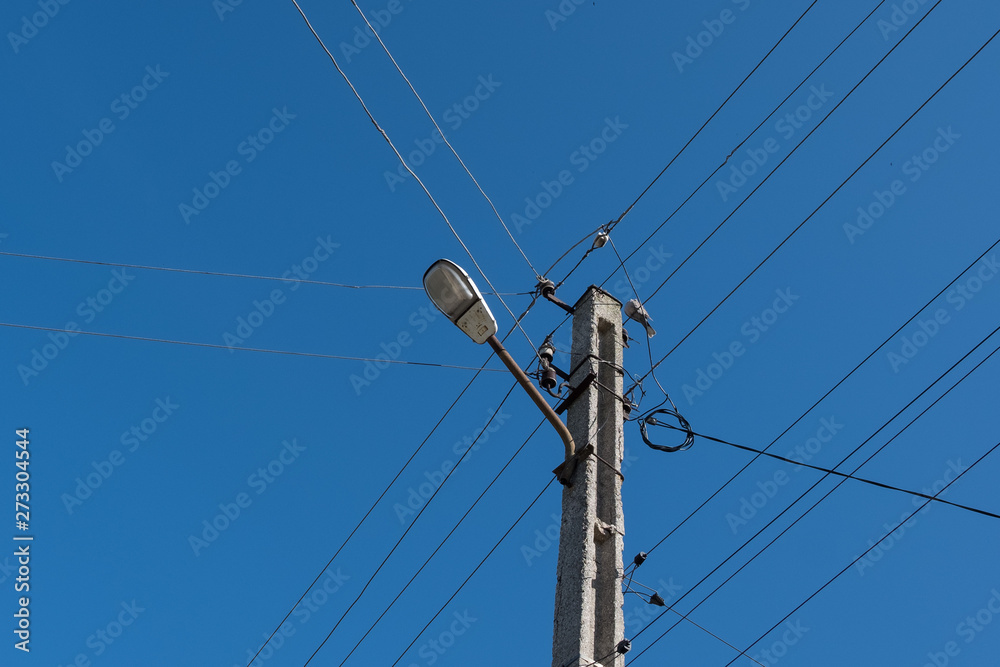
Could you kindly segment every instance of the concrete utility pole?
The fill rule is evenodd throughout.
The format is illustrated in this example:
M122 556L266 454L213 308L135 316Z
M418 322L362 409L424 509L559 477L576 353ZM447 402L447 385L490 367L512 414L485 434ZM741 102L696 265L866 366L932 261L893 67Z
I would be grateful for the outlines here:
M568 486L563 491L554 624L553 667L624 667L624 656L615 652L619 642L624 639L623 598L621 583L624 526L620 474L624 451L622 390L622 350L623 344L621 302L599 288L591 286L576 305L572 324L571 386L578 387L591 372L597 378L569 404L567 423L578 451L592 445L596 454L581 457Z

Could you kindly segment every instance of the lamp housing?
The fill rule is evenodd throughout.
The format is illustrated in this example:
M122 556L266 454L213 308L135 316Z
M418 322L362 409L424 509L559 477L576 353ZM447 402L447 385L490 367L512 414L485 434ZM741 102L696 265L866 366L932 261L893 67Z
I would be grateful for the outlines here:
M475 342L481 345L498 332L496 320L479 290L468 274L458 265L447 259L440 259L432 264L425 273L423 279L424 288L432 303Z

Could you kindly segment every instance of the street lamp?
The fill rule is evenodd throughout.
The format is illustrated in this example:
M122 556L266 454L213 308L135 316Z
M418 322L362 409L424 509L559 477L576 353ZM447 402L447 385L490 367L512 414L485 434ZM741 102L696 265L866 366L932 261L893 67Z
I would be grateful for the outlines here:
M434 305L450 320L478 344L488 343L558 432L564 443L567 463L556 469L561 483L568 485L574 468L576 449L572 436L566 426L496 337L497 323L477 286L461 267L447 259L440 259L432 264L423 277L424 288Z
M424 273L423 282L425 290L436 307L478 344L482 344L497 333L497 323L481 293L469 276L461 267L447 259L439 259Z

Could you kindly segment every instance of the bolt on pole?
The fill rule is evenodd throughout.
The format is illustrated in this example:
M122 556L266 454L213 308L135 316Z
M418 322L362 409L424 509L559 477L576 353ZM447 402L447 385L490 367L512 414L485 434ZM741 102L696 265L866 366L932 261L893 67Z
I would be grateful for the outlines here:
M624 657L615 650L624 635L621 579L624 524L621 494L621 468L624 452L623 424L624 420L622 361L622 303L599 288L591 286L574 308L570 384L575 387L591 372L598 378L569 405L567 422L578 452L591 445L595 452L581 459L563 492L554 622L553 667L624 667Z

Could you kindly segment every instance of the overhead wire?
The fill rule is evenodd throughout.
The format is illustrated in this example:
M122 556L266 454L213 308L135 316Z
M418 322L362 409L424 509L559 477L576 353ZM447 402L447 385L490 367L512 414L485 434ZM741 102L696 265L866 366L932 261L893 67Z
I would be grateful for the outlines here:
M424 626L390 666L395 667L426 630L440 615L454 599L469 581L474 576L517 525L534 506L555 480L555 477L551 477L542 489L517 518L466 578Z
M413 520L393 546L377 568L365 584L361 591L358 595L351 603L338 620L334 626L304 664L304 667L309 664L335 632L342 622L361 598L382 569L398 548L413 527L433 500L451 477L452 475L459 467L473 448L472 445L464 451L455 464L445 475L440 485L434 490L414 517ZM512 391L519 385L516 381L507 393L507 394L501 402L493 416L495 417L509 397ZM518 319L518 323L529 311L537 299L533 299L531 304ZM486 425L480 432L476 439L478 442L478 439L486 429ZM420 568L422 569L425 566L430 559ZM387 608L383 614L388 612ZM458 525L454 528L457 529ZM478 498L476 502L478 504ZM414 575L414 580L416 576Z
M765 118L761 120L755 128L748 133L715 170L711 173L697 186L688 195L666 218L666 219L655 228L634 250L624 257L624 260L619 262L621 266L632 257L654 237L680 210L685 205L710 181L712 177L728 163L729 158L755 134L800 88L842 47L846 41L858 31L864 24L887 0L881 0L876 7L869 12L840 42L840 43L815 66L812 71L805 76L770 112ZM560 285L577 269L584 259L589 254L589 250L584 256L563 280L559 283ZM618 270L617 267L611 274L600 283L602 287L611 279ZM568 321L569 317L565 317L550 335L552 335ZM695 250L695 252L713 235L718 231L718 226ZM620 222L626 213L638 202L638 197L629 208L619 218L615 223ZM678 152L664 170L664 172L680 154ZM727 103L739 87L726 99ZM910 32L908 32L899 40L902 42ZM697 131L700 132L708 122L707 120L705 124ZM684 261L686 262L694 253L691 253ZM722 107L720 106L713 115L717 114ZM758 64L758 68L763 61L763 60ZM739 85L742 86L746 79ZM647 192L649 187L643 193ZM690 140L693 141L694 137Z
M385 496L402 474L423 448L444 420L472 385L478 376L473 377L439 419L421 443L416 447L407 460L362 517L311 583L307 587L301 596L292 606L248 663L247 667L252 664L309 592L333 563Z
M546 421L543 417L521 445L511 456L501 469L487 485L451 529L400 590L340 663L342 667L379 623L398 601L409 587L438 553L508 468Z
M463 581L432 617L414 637L403 651L399 655L390 667L395 667L432 623L444 610L492 555L504 540L551 485L556 478L552 477L535 498L494 545L467 577ZM610 423L606 420L598 426L598 418L596 414L591 420L588 431L597 424L597 435Z
M369 285L359 285L315 280L297 277L284 277L274 276L175 268L158 266L69 258L4 251L0 251L0 256L5 256L84 264L157 271L224 277L277 281L285 283L317 285L353 289L423 290L423 286ZM533 292L505 292L498 296L512 296L531 295ZM493 295L493 291L483 293Z
M628 282L637 301L641 305L645 302L640 296L633 282L621 256L618 251L613 239L609 237L608 239L621 268ZM650 373L649 373L665 398L664 402L669 401L673 404L668 393L659 382L654 373L650 336L644 336L650 367ZM673 406L675 411L677 406Z
M763 177L760 183L741 201L736 206L732 212L730 212L705 240L701 242L689 256L682 261L653 292L650 296L651 300L656 294L677 271L731 218L739 211L742 207L769 179L806 141L824 124L826 120L832 116L837 110L876 70L906 39L909 35L913 33L918 27L933 11L940 4L941 0L937 0L935 4L918 20L914 24L903 36L899 41L894 44L872 68L864 75L824 117L820 119L817 123L789 152L775 167L773 170ZM826 203L827 199L816 209L818 210ZM886 140L886 144L895 134L895 133ZM876 150L876 154L885 143ZM839 191L839 187L831 196ZM722 165L713 174L718 172ZM852 173L847 180L855 174ZM923 105L916 111L919 112ZM867 160L859 169L867 163ZM933 94L930 99L933 99Z
M705 128L777 48L782 42L817 3L818 0L814 0L778 40L757 64L743 79L737 86L682 147L661 171L629 206L620 214L618 218L610 223L609 232L627 215L638 202L652 187Z
M634 250L625 257L626 261L634 255L660 231L680 210L689 201L728 163L729 158L739 150L760 128L764 126L792 96L804 86L808 81L869 19L887 0L881 0L838 44L834 49L821 60L759 123L754 129L749 132L725 158L720 165L701 182ZM896 44L903 42L912 30L912 27ZM705 240L706 242L719 229L715 229ZM604 281L610 280L613 274Z
M378 131L406 170L420 186L423 191L472 262L476 269L496 295L498 292L443 210L422 180L406 162L383 128L377 122L361 96L334 56L311 23L309 19L297 0L291 0L309 30L333 64L337 71L348 85L363 109L369 120ZM527 341L532 351L537 355L537 348L503 298L498 295L497 297Z
M372 504L344 541L284 617L277 625L247 665L249 667L282 626L313 587L339 555L400 477L434 434L479 376L478 371L456 397L421 442ZM483 370L495 354L491 352L490 356L486 360L480 370ZM522 320L530 310L535 301L532 302L521 316ZM479 433L473 443L477 441L489 424ZM513 332L513 328L503 337L504 341Z
M978 263L1000 243L1000 237L982 253L925 303L921 306L904 322L863 359L856 365L769 443L764 449L765 452L789 432L817 407L895 337L912 322L937 299ZM654 550L690 520L713 499L726 488L758 458L754 457L732 476L718 489L689 514L649 551Z
M849 175L798 225L744 278L672 348L654 365L654 369L664 361L713 314L773 256L818 212L885 146L960 73L989 45L1000 31L998 31L967 60L939 87ZM937 5L936 3L915 25L911 30L915 29ZM803 140L807 139L822 125L822 120ZM750 194L748 198L761 187L773 171ZM776 168L780 167L793 153L789 153ZM832 114L843 100L829 112ZM660 289L659 286L653 295Z
M581 239L576 242L561 255L548 269L545 274L547 276L565 257L582 243L593 238L596 234L606 227L606 225L601 225L593 231L589 233ZM576 269L582 262L595 248L591 247L563 279L556 283L557 290Z
M638 582L633 582L631 574L627 574L629 578L626 586L629 590L622 591L625 593L632 593L649 604L655 604L663 607L665 603L655 590ZM684 620L736 651L739 655L747 658L763 667L767 667L745 652L715 633L693 620L687 615L670 607L664 611L670 611L680 617L680 620ZM649 594L643 594L631 589L632 582L645 589L653 591L656 596ZM601 663L602 659L590 664ZM629 570L633 570L630 566Z
M320 353L258 348L188 341L91 331L0 322L0 326L19 329L43 331L73 335L80 335L151 342L215 349L224 349L232 351L276 354L281 355L368 362L443 368L492 372L508 372L504 369L480 368L469 366L456 365L383 358L370 358Z
M768 630L754 641L746 650L750 649L784 622L793 614L819 594L827 587L879 545L897 529L905 524L926 507L931 501L927 500L897 524L895 529L886 533L867 549L831 578ZM943 493L962 477L976 466L1000 446L1000 441L994 445L967 468L959 473L954 479L946 483L941 490L935 493L935 497ZM733 663L729 662L725 667Z
M767 457L797 466L806 468L860 482L889 490L900 492L911 496L938 502L964 510L993 518L1000 519L1000 514L931 496L927 494L841 472L834 469L827 468L764 451L760 449L695 432L689 431L695 436L714 442ZM689 430L662 423L663 427L687 433Z
M514 237L491 199L484 190L450 142L438 123L427 107L423 100L388 49L377 30L372 26L368 18L360 8L355 0L351 0L352 4L363 19L365 23L395 67L398 72L419 102L421 106L445 144L451 151L476 186L480 193L486 200L493 212L512 242L527 264L538 281L543 280Z
M834 468L838 467L851 458L878 434L887 427L999 331L1000 327L997 327L957 361L941 374L915 397L900 409L881 426L839 462ZM824 475L773 518L674 602L673 606L679 603L759 536L826 479L830 475ZM874 452L851 471L852 475L883 450L995 354L1000 350L1000 345L960 378L906 424ZM847 479L840 479L836 485L792 522L767 544L728 577L689 611L689 614L700 606L751 563L844 483ZM676 622L634 658L632 662L677 626ZM635 636L637 636L663 616L662 612Z
M429 507L453 474L461 465L473 448L471 445L464 451L455 464L444 476L440 485L436 487L416 514L364 585L358 594L343 613L323 640L306 661L303 667L308 665L333 635L342 622L361 599L369 587L417 523L425 511ZM496 417L511 394L519 384L515 381L489 421ZM480 432L477 440L487 428L488 424Z

